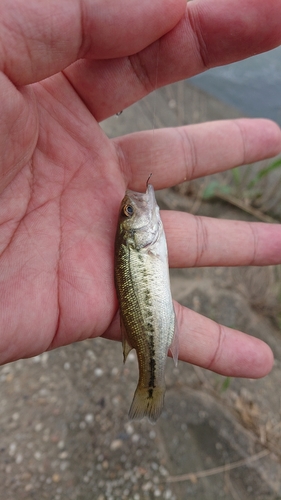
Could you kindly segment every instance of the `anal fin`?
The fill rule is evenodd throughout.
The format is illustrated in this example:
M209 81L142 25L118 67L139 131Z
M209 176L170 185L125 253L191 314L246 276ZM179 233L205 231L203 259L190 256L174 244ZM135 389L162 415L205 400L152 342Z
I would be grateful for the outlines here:
M176 367L178 363L179 347L179 333L177 324L176 315L174 311L174 323L173 327L174 329L171 343L169 347L169 349L172 355L175 365Z
M125 327L120 314L120 324L122 341L123 351L123 361L125 364L128 355L131 350L133 349L131 345L129 343L127 339L127 335Z

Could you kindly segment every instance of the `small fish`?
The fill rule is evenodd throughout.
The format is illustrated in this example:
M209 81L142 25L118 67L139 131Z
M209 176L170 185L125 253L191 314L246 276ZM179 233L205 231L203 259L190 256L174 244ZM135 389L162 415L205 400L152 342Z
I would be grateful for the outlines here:
M134 348L137 354L139 369L139 379L129 413L130 419L140 419L146 416L152 423L158 419L163 409L165 389L165 383L164 372L168 350L171 349L175 362L177 362L178 351L175 336L175 315L170 288L168 260L166 240L153 186L147 183L146 193L141 193L127 190L121 204L119 219L115 244L115 281L120 310L124 363L130 350Z

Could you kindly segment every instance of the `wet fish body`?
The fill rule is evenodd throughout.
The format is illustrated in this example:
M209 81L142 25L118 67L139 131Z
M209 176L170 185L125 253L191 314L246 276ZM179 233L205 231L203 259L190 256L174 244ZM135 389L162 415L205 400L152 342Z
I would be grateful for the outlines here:
M168 349L173 342L173 359L177 358L177 348L173 341L175 330L175 314L171 295L166 240L158 206L155 197L153 186L148 184L146 193L140 193L128 190L122 200L116 237L115 248L115 280L120 309L121 326L123 346L124 362L131 349L136 349L139 367L139 379L129 414L130 419L140 419L146 416L153 422L157 420L161 413L164 404L165 384L164 373Z

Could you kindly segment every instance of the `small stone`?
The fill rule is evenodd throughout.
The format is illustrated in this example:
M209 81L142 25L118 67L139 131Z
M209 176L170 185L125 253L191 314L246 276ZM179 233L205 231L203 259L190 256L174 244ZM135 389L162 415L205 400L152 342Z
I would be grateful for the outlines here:
M152 487L152 483L149 481L143 485L142 488L143 491L149 491Z
M162 465L159 466L159 471L162 476L168 476L168 472L166 468Z
M120 396L114 396L112 400L113 405L115 406L119 406L120 404L121 399Z
M21 475L21 479L25 481L32 479L31 478L31 474L29 472L25 472Z
M123 473L123 478L124 476L125 481L130 479L132 474L132 472L130 469L128 470L127 471Z
M164 493L164 499L166 500L170 500L172 497L172 491L170 490L166 490Z
M57 446L59 449L63 449L65 445L64 441L62 440L60 440L57 445Z
M20 415L18 412L14 412L16 413L13 413L12 418L15 422L16 421L19 419Z
M54 483L58 483L61 479L61 476L59 474L55 473L54 475L53 473L52 480Z
M11 383L13 381L14 377L13 373L9 373L6 377L6 382Z
M134 443L138 442L140 438L139 434L133 434L132 436L132 440Z
M43 424L40 422L39 424L38 422L35 426L35 430L36 432L40 432L43 428Z
M69 466L69 462L67 461L62 461L60 465L60 469L62 472L66 470Z
M70 369L70 365L71 366L69 362L65 362L64 364L64 368L66 371Z
M153 430L152 429L149 433L149 435L150 439L154 439L156 436L156 432Z
M44 352L41 356L41 361L42 365L46 366L48 361L49 355L49 353L48 352Z
M94 419L94 415L89 413L90 414L86 414L85 419L86 422L90 424L91 423L93 423Z
M206 411L202 410L201 409L198 413L200 419L206 419L208 417L208 413Z
M122 447L123 443L121 439L115 439L117 440L113 440L110 445L110 449L113 451L120 449Z
M64 459L68 458L68 452L64 451L63 452L59 454L59 458L64 460Z
M45 397L49 395L49 392L47 388L41 388L39 392L40 396Z
M128 435L132 435L134 432L134 428L132 424L130 423L126 423L125 426L126 431Z
M101 368L97 368L94 370L94 374L98 377L101 377L103 374L103 370Z
M89 357L93 360L96 360L96 356L94 352L89 349L86 351L86 352Z
M16 464L18 464L22 463L23 459L23 455L19 453L16 457L16 461L15 459Z
M1 373L5 374L9 374L10 372L10 365L6 365L1 368Z
M129 362L134 362L136 359L135 351L132 351L128 354L127 359Z
M25 491L28 492L32 490L33 489L33 485L30 483L25 486Z
M16 443L11 443L9 447L9 455L12 456L15 454L16 448L17 447Z
M34 458L37 460L41 460L42 456L41 452L40 451L36 451L34 454Z

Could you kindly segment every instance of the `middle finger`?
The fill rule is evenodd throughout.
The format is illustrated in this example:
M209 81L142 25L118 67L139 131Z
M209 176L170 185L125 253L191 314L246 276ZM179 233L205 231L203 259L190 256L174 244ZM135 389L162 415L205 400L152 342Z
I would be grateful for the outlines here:
M255 162L278 154L281 149L281 131L278 125L267 119L237 119L233 120L217 121L180 127L138 132L123 136L113 140L116 145L123 171L130 188L137 191L143 191L145 187L145 182L149 174L153 172L153 184L156 189L160 189L193 179L230 169L242 164Z
M169 211L162 211L161 215L165 229L169 253L169 267L179 267L227 266L266 265L280 264L281 232L281 224L256 223L230 220L216 219L209 217L194 216L188 213Z

